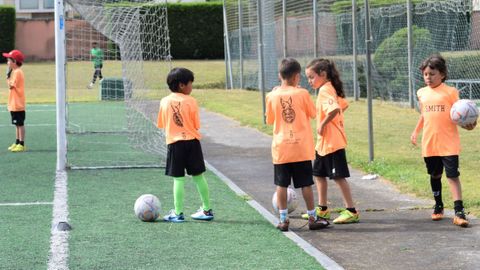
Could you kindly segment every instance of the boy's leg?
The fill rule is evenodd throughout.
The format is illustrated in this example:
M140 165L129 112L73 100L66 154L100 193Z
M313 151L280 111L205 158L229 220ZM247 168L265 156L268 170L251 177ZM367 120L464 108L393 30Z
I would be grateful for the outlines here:
M327 201L328 185L327 180L325 177L321 177L315 176L316 187L318 194L318 205L321 206L327 206Z
M350 187L346 179L344 178L338 178L340 179L335 179L336 184L338 185L341 191L344 201L346 208L355 208L351 193Z
M174 194L174 200L175 212L178 216L179 215L183 213L184 203L184 189L185 177L175 177L174 180L173 192Z
M359 214L355 208L351 193L350 187L346 179L344 178L338 178L340 179L335 179L335 181L339 187L340 188L346 209L340 213L340 216L336 218L333 222L336 224L340 224L353 223L359 222Z
M210 201L208 184L203 174L203 173L199 175L192 176L192 178L196 185L198 193L199 193L202 201L202 204L203 210L208 211L211 209L210 206Z
M433 221L437 221L443 219L444 211L444 207L442 197L442 189L441 176L443 175L439 174L441 175L431 175L430 180L431 187L432 193L434 197L435 203L434 210L432 214L432 219Z
M314 201L314 197L313 193L312 188L311 186L305 186L307 187L302 187L302 193L305 203L307 207L307 211L311 210L315 208Z
M459 178L457 177L453 178L449 178L447 177L452 195L452 198L454 202L454 207L455 215L453 221L454 224L463 227L467 227L469 224L468 219L467 221L466 216L463 204L462 198L461 183Z

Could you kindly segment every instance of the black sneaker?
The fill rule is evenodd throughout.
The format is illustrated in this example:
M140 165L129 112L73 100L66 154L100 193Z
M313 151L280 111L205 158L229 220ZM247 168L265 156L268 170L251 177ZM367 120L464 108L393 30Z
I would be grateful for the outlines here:
M309 229L312 230L317 230L325 228L331 224L326 219L318 217L314 218L313 216L309 216L308 225Z
M442 219L443 219L444 213L444 209L443 205L435 205L434 208L434 210L431 216L431 219L434 221L438 221Z

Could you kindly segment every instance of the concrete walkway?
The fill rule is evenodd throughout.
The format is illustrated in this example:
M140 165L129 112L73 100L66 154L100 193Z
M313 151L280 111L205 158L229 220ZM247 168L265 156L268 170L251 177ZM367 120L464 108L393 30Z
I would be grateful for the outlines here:
M290 215L291 223L290 229L346 269L470 269L480 270L480 228L478 219L470 218L471 226L465 229L452 225L452 211L447 211L445 220L434 222L430 220L431 209L433 201L420 199L400 193L390 184L380 178L375 180L362 180L363 173L352 168L349 180L356 205L361 212L361 222L356 224L334 225L327 229L319 231L309 231L304 221L300 219L301 212L306 210L303 203ZM273 183L273 168L270 151L271 137L251 128L242 127L235 121L218 114L202 110L201 116L203 140L202 145L206 160L261 205L272 212L271 200L275 187ZM329 181L329 208L343 207L342 198L334 182ZM301 193L297 189L297 194L301 197ZM418 162L423 162L420 157Z

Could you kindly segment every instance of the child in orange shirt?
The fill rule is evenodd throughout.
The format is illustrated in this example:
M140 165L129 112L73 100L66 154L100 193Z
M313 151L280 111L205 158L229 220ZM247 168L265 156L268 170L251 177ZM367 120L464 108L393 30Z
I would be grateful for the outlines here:
M24 141L25 139L25 129L24 125L26 104L25 104L24 81L24 73L20 68L22 65L24 60L24 56L20 50L12 50L11 52L1 54L7 58L7 84L10 90L8 100L8 109L11 115L11 122L16 128L16 141L8 147L8 150L12 152L22 152L26 150Z
M184 193L185 171L190 175L195 183L203 204L201 208L195 213L190 216L197 220L212 220L214 217L210 204L209 190L207 182L203 174L206 170L200 142L201 136L199 132L200 126L198 107L196 100L190 96L194 79L194 74L189 70L185 68L174 68L169 73L167 77L167 83L172 93L161 100L160 105L157 122L157 127L165 129L166 142L168 148L167 152L166 175L172 176L174 180L174 208L163 219L168 222L184 222L183 206L184 200Z
M456 124L451 121L450 114L450 110L452 106L459 98L459 94L456 88L448 86L444 83L447 77L447 68L446 63L442 56L438 55L432 55L423 62L420 67L426 86L418 90L417 93L421 113L415 129L411 135L411 143L416 145L417 135L423 127L422 144L422 155L424 159L430 179L431 186L435 201L434 211L431 216L432 220L437 221L443 219L444 207L442 199L442 188L441 179L444 167L454 202L455 215L453 221L454 224L462 227L468 227L468 221L466 218L462 199L461 186L458 169L459 165L460 141L459 135ZM463 127L469 131L476 126L476 123Z
M347 141L343 123L344 123L343 112L348 106L343 89L343 84L334 63L326 59L314 59L307 65L306 74L309 83L314 90L320 88L316 102L317 112L317 133L316 156L313 168L318 195L318 207L316 207L317 215L326 219L329 219L331 215L327 205L327 177L334 180L341 190L346 208L333 222L337 224L354 223L359 222L359 214L355 208L352 197L349 184L345 178L350 177L345 151Z
M294 188L300 188L308 210L308 224L310 231L324 228L329 225L328 221L318 218L315 211L312 187L313 183L312 174L312 161L314 157L313 146L313 136L309 120L315 117L315 108L311 97L306 89L297 87L300 80L301 65L294 59L288 58L282 60L279 70L281 85L267 95L266 100L266 120L267 124L273 125L272 154L272 159L274 166L274 182L276 186L277 201L280 217L280 221L276 228L282 231L288 231L289 224L287 204L287 189L293 179Z

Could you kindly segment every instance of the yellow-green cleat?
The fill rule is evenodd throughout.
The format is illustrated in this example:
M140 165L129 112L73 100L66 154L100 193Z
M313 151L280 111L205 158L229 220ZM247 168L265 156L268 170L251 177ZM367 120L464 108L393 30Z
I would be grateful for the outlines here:
M14 143L11 145L7 148L10 152L17 144L15 143Z
M334 224L341 224L358 223L360 219L359 218L359 213L353 213L348 210L345 210L340 213L340 216L339 216L335 219L333 221Z
M317 216L317 217L322 218L328 220L331 218L331 214L329 209L322 211L320 207L315 207L316 212ZM309 218L307 213L301 215L302 219L308 220L308 218Z
M26 147L20 144L18 144L9 151L14 152L22 152L26 151Z

